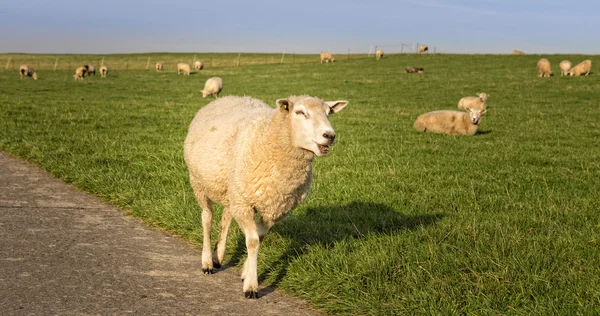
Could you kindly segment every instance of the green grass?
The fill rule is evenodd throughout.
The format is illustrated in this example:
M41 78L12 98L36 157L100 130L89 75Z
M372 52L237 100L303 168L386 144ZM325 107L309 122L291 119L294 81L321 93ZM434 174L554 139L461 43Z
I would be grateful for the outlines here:
M310 198L267 234L259 256L259 274L262 285L273 285L303 299L324 312L335 314L538 314L587 315L600 313L600 104L600 76L536 78L538 55L388 55L378 62L373 59L340 60L333 65L314 63L210 68L190 76L178 76L173 72L115 70L105 80L97 76L75 83L71 70L39 71L40 80L19 80L16 71L0 72L0 148L38 164L60 178L130 212L154 226L169 230L199 247L202 235L199 209L193 197L182 156L182 143L195 112L211 100L201 98L203 83L210 76L222 76L225 85L222 95L251 95L274 105L274 100L294 94L311 94L327 100L349 99L349 106L331 118L339 139L330 157L316 159ZM421 134L411 129L414 119L425 111L455 108L459 98L478 92L490 93L489 107L476 137ZM239 265L244 261L243 237L236 225L229 240L227 262ZM597 56L548 56L557 75L560 60L598 60ZM425 67L425 74L404 74L405 66Z

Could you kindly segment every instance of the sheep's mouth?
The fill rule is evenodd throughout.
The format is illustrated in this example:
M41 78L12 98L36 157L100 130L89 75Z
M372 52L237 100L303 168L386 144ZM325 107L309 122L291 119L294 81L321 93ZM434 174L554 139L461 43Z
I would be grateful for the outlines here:
M321 154L325 154L323 155L329 154L330 150L330 146L328 145L317 144L317 146Z

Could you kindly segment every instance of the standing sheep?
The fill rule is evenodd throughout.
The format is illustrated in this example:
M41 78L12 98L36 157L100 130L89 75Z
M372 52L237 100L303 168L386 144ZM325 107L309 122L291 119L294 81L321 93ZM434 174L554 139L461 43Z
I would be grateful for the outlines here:
M347 101L325 102L317 98L306 96L294 96L276 101L277 109L272 108L261 101L253 98L228 96L214 101L199 110L191 123L184 144L184 158L188 167L191 185L202 211L203 240L202 269L205 274L213 274L213 268L219 268L223 263L227 236L232 217L236 220L245 237L248 256L242 269L243 291L246 298L258 298L257 260L260 242L272 225L281 220L295 207L307 198L312 179L312 162L315 157L329 155L331 146L335 143L336 134L329 121L329 115L339 112L347 105ZM219 236L214 255L211 250L212 203L220 203L223 207Z
M421 54L428 51L428 46L426 45L421 45L420 47L419 45L418 52L420 54Z
M206 96L211 95L216 98L217 98L219 94L223 87L223 83L221 78L219 77L213 77L208 79L205 83L204 89L202 90L203 98L208 97Z
M549 61L545 58L543 58L539 60L537 64L538 73L538 77L550 77L552 74L551 65Z
M81 67L76 68L74 76L75 80L83 80L86 74L87 70L85 66L81 66Z
M524 55L525 53L519 50L515 49L513 49L513 54L516 55Z
M101 66L100 69L101 77L105 78L106 77L108 72L108 68L105 66Z
M566 75L568 75L569 70L570 70L572 65L570 61L568 60L563 60L559 65L559 66L561 70L561 76Z
M96 70L94 66L92 65L87 65L85 66L87 70L86 71L87 75L89 76L93 73L95 77L96 73Z
M200 61L195 61L194 65L194 69L198 70L202 70L203 69L203 65L205 65Z
M380 49L379 48L376 52L376 60L380 60L383 56L384 54L382 50Z
M425 113L419 116L414 123L413 128L420 132L429 132L453 135L474 135L477 131L482 115L487 111L472 108L468 108L467 112L447 110L436 111Z
M35 80L37 80L37 75L33 68L34 67L28 66L30 65L23 64L22 66L21 64L19 71L20 75L20 79L22 79L24 75L27 77L31 77Z
M161 63L156 63L155 65L155 69L158 73L159 72L163 70L163 64Z
M464 110L468 110L469 108L473 108L481 110L486 110L487 106L487 100L489 96L488 94L484 93L477 93L477 96L469 96L461 98L458 103L458 108Z
M182 73L183 71L184 75L190 75L191 69L189 65L185 63L178 63L177 65L177 69L178 75Z
M327 63L329 63L330 60L332 63L335 62L335 59L331 53L327 52L321 52L320 57L321 62L322 64L324 60Z
M571 69L569 70L568 75L571 76L578 76L583 75L587 76L590 73L592 65L592 61L590 60L585 60L580 63Z

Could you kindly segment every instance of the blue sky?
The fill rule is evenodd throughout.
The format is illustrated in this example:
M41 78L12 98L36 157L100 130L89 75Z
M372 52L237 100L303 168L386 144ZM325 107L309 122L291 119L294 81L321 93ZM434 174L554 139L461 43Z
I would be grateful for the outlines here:
M600 1L595 1L459 0L395 0L371 1L347 0L291 1L277 0L255 1L230 0L200 1L183 0L163 1L150 0L146 1L110 0L96 1L74 0L0 0L0 52L55 53L121 53L144 52L266 52L315 53L326 50L336 53L367 53L374 44L389 52L399 52L421 42L441 53L511 53L514 48L530 53L548 54L561 53L600 54Z

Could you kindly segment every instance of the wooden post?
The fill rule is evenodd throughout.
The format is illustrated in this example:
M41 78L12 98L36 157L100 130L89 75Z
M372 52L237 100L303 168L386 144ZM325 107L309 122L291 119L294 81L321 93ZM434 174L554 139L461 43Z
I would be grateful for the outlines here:
M102 58L101 65L99 66L103 66L104 64L104 55Z
M146 66L146 70L150 69L149 68L150 61L150 57L148 57L147 65Z
M236 66L239 66L240 62L240 59L241 53L238 53L237 63Z
M54 67L54 71L56 71L57 68L58 58L56 58Z
M286 51L284 49L284 51L281 58L280 64L283 64L284 56Z
M6 65L5 70L7 70L11 61L12 57L9 57L8 61Z
M348 60L350 59L350 49L348 49L347 61Z

